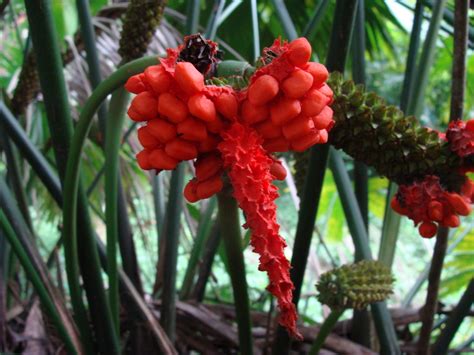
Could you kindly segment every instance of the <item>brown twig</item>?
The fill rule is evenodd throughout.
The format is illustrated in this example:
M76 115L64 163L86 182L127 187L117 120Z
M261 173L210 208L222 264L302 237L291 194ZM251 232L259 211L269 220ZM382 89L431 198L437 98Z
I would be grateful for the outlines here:
M455 5L454 38L454 47L451 92L452 92L450 116L450 121L462 119L465 92L466 74L466 55L468 39L468 28L469 20L467 8L468 0L456 0ZM430 353L430 337L433 325L437 302L441 274L447 247L448 229L444 227L439 230L436 241L428 281L428 290L425 305L421 311L422 325L419 338L417 353L423 355Z

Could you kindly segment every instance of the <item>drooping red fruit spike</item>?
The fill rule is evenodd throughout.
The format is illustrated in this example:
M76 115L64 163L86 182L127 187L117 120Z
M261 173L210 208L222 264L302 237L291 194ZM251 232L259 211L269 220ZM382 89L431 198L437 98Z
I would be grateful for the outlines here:
M290 265L284 254L285 242L279 234L279 226L276 219L276 206L274 202L278 196L277 189L272 183L274 177L271 172L271 168L274 163L273 159L268 156L262 145L262 138L252 129L237 122L221 134L223 140L218 147L233 188L233 193L240 207L245 212L246 222L244 226L252 231L251 242L254 251L260 255L260 263L259 270L268 272L270 283L267 288L277 299L280 312L280 324L286 327L291 336L297 339L303 339L296 326L297 315L295 307L291 300L294 287L289 274Z

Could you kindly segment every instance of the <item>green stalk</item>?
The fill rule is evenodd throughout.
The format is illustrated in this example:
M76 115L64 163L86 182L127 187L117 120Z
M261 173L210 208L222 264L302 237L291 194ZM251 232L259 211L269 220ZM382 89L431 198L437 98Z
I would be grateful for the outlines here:
M64 244L68 277L72 302L82 335L89 352L94 348L91 342L92 336L87 314L82 297L82 289L79 284L78 260L81 264L84 283L91 312L91 316L97 336L97 340L102 352L111 351L118 352L118 337L110 323L110 313L106 300L92 227L87 208L87 201L82 188L78 186L79 194L78 202L79 231L81 235L80 241L71 234L64 234ZM72 131L72 122L63 72L63 68L51 8L51 2L47 0L36 1L28 0L25 2L33 45L35 51L39 74L55 156L60 177L65 176ZM78 243L80 247L81 258L78 257Z
M343 309L341 310L332 310L328 317L324 321L310 350L309 355L317 355L323 345L325 340L337 322L340 317L341 317L345 310Z
M233 289L239 338L239 349L241 354L252 355L253 353L250 312L246 274L242 248L242 240L240 230L240 226L237 203L234 198L222 192L218 194L218 214L221 233L224 244L225 252L229 262L229 272Z
M13 115L4 104L3 102L0 102L0 120L4 126L7 134L17 147L29 163L39 178L43 183L53 198L57 201L59 205L62 205L61 189L60 182L56 174L55 174L47 161L35 145L30 140L23 129Z
M161 317L161 322L166 333L171 341L175 341L176 333L176 273L180 228L180 220L183 203L184 170L185 166L184 163L180 163L176 169L172 174L170 184L169 199L166 212L166 221L164 237L165 238L164 271Z
M99 85L102 80L98 55L97 56L96 37L92 22L90 10L89 1L85 0L76 0L76 4L80 26L81 38L83 40L85 49L88 68L89 80L93 89L94 89ZM104 103L99 109L98 114L100 131L104 134L106 127L106 119L107 111L106 106Z
M201 216L191 252L180 292L180 299L189 299L191 290L193 285L198 263L201 258L203 248L209 238L212 226L212 217L216 207L216 199L211 197L205 211Z
M252 28L252 32L253 40L252 38L253 49L254 59L253 57L254 62L257 60L260 55L260 38L259 33L258 18L257 1L255 0L250 0L251 12Z
M401 304L403 308L404 307L410 307L414 298L428 278L430 266L430 262L428 262L422 272L418 275L417 279L414 284L407 293ZM471 225L466 228L455 240L451 242L445 254L449 255L457 246L469 233L473 227L472 223ZM451 235L447 237L451 240Z
M68 352L72 354L79 354L83 351L79 342L74 342L71 337L68 331L65 327L61 318L58 313L56 308L34 265L31 262L30 258L19 241L15 232L2 210L0 210L0 224L4 232L4 234L25 271L29 280L33 285L40 300L42 305L55 326Z
M367 230L364 225L363 219L354 193L351 187L349 176L345 169L343 161L339 153L332 149L330 156L330 164L334 177L349 228L355 248L356 261L364 259L372 259L371 253L368 242ZM400 352L393 322L385 302L378 302L371 305L373 315L376 329L381 346L381 354L399 354Z
M284 0L271 0L277 13L277 15L283 27L285 34L290 41L295 39L299 37L298 36L295 26L283 1Z
M212 267L213 262L219 246L221 240L221 236L219 230L219 224L218 219L214 224L211 230L210 235L204 248L202 260L199 267L198 277L191 295L190 298L198 302L202 302L204 298L207 282L211 273Z
M310 21L305 27L303 31L302 36L307 38L310 42L311 41L317 28L318 28L322 20L323 19L329 4L330 4L330 0L321 0L317 6L312 17Z
M106 220L107 250L109 289L109 303L113 320L117 334L119 334L119 313L120 307L117 256L118 224L118 197L119 175L118 173L120 141L122 129L125 117L125 113L129 95L123 87L118 89L113 93L110 105L110 117L114 117L115 121L107 120L106 125L105 154L105 179L106 201Z
M312 237L320 200L329 151L329 144L311 148L307 175L305 180L303 196L301 201L291 263L292 267L290 275L295 287L293 294L293 301L297 306L301 294L301 290ZM345 63L348 51L357 5L357 1L349 0L337 0L327 61L327 66L329 71L336 71L344 72ZM287 333L283 327L279 326L277 332L276 338L272 348L272 354L285 354L289 352L291 342Z
M414 114L407 111L409 104L413 99L412 92L415 86L415 74L417 55L419 48L420 36L423 17L423 0L417 0L414 15L413 27L411 32L405 73L400 102L400 109L408 114ZM390 182L388 187L380 245L378 259L391 269L396 249L396 245L398 238L401 216L390 208L390 202L398 189L398 185L394 182Z
M214 0L213 10L212 10L205 32L205 37L209 39L214 39L214 38L216 34L219 22L220 17L224 8L225 2L225 0Z
M459 302L453 310L449 316L445 326L442 330L440 335L436 341L433 346L432 355L439 355L448 354L449 346L457 332L461 324L471 309L471 307L474 303L474 279L471 279L468 285Z
M0 121L0 135L1 143L0 145L3 149L5 153L8 179L15 194L17 202L24 218L30 230L33 231L31 219L28 206L25 188L22 186L22 182L20 170L20 163L16 149L12 144L6 133L4 125Z
M66 174L64 181L64 200L69 202L63 205L63 235L65 246L67 240L70 264L68 274L70 285L75 288L79 289L78 279L77 256L76 235L77 223L76 217L78 206L80 159L84 144L91 126L94 115L96 111L108 95L123 85L129 77L142 71L148 66L157 63L157 57L149 57L137 60L123 66L102 82L94 91L83 107L72 141L69 156L67 163ZM110 314L109 306L106 304L102 310L101 318L105 314ZM116 352L118 352L119 346L117 340L111 342ZM111 315L106 318L107 324L113 325ZM112 326L112 327L113 335L116 329ZM96 273L100 278L100 271ZM96 251L95 246L92 247ZM111 339L116 338L116 335Z
M193 34L198 32L200 12L200 1L198 0L189 0L188 3L187 13L186 24L186 33L191 34Z
M352 45L352 68L353 78L355 83L365 85L366 78L365 76L366 68L365 57L366 47L365 38L366 34L365 27L365 0L359 0L356 17ZM363 163L359 161L354 161L354 190L358 205L360 209L368 237L369 227L369 190L368 167ZM353 328L351 335L352 340L369 348L371 347L371 339L373 335L372 324L368 310L354 310L352 320L353 324L358 324L358 326Z
M57 311L60 315L62 324L67 330L77 349L81 349L82 347L76 328L69 312L67 309L63 299L61 298L50 277L29 230L19 210L15 200L3 177L0 177L0 209L5 215L7 219L12 226L18 241L23 249L27 254L28 259L40 278L42 283L48 292L54 304ZM82 344L86 341L82 338Z
M416 87L412 94L412 100L408 103L407 112L420 118L422 112L426 87L429 79L429 72L432 67L436 50L436 44L443 14L443 11L446 4L447 0L437 0L433 9L432 15L427 35L424 44L419 64L415 74L414 87Z
M450 115L450 122L463 118L465 92L466 88L466 62L468 38L467 33L469 26L469 15L467 9L467 4L465 0L456 0L455 5L455 17L452 73ZM429 352L430 348L430 339L432 331L435 312L438 301L438 296L440 280L448 243L449 228L443 227L438 230L428 280L428 289L425 304L421 313L421 319L422 323L419 337L417 347L418 354L424 354ZM435 7L433 15L438 12L442 12L444 3Z

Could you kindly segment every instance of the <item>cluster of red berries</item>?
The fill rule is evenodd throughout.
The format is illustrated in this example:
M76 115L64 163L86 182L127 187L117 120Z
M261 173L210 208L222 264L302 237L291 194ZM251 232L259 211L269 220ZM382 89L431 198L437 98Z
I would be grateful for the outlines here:
M142 73L131 77L125 86L128 91L137 95L132 101L128 114L132 120L147 123L138 129L138 139L144 148L137 156L138 163L143 170L174 170L178 163L185 160L195 160L196 176L185 187L184 195L188 201L193 202L210 197L222 189L222 161L217 149L222 134L231 122L239 121L256 130L263 139L263 145L267 152L303 151L315 144L327 142L328 132L334 124L332 111L329 105L332 100L332 91L326 83L328 71L322 64L310 62L311 46L306 39L300 38L289 43L282 43L278 40L267 51L280 53L272 61L255 72L251 79L248 89L238 92L227 86L205 85L203 74L190 62L178 62L179 54L177 50L169 50L167 59L162 59L160 65L150 66ZM278 160L274 159L271 172L275 179L283 180L287 172Z
M467 121L457 120L450 123L446 133L446 138L450 145L451 150L455 152L461 157L465 157L474 154L474 119Z
M252 77L248 89L244 94L241 110L241 119L252 127L264 138L264 148L269 152L284 152L290 150L301 152L318 143L322 144L327 142L328 132L334 124L332 110L328 105L332 102L333 92L326 83L328 72L324 65L313 62L308 62L311 56L311 46L305 38L299 38L288 44L276 41L269 51L281 54L270 63L260 68Z
M182 161L195 159L196 177L186 186L185 197L192 202L209 197L221 190L223 185L221 178L222 172L222 162L216 150L220 139L220 133L229 122L236 119L238 106L236 94L229 87L205 86L203 75L190 62L178 62L169 67L165 61L160 65L150 66L142 73L131 77L125 85L127 90L138 95L132 101L128 114L134 121L146 121L146 124L138 129L138 139L144 148L136 157L141 168L147 170L154 169L158 171L175 169L178 163Z
M401 185L398 192L391 201L391 207L398 213L406 216L413 220L416 226L419 224L419 232L422 237L426 238L430 238L436 235L438 226L441 226L454 228L459 226L460 222L459 216L466 216L470 214L471 210L470 204L474 202L474 183L467 178L466 181L462 187L460 193L446 191L440 184L439 177L435 176L427 176L422 180L409 185Z

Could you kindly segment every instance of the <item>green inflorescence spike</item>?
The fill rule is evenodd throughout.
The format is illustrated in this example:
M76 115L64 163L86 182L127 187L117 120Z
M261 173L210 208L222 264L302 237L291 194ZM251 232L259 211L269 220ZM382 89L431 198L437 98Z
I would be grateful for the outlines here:
M437 132L421 126L414 117L404 115L402 111L395 106L387 105L383 99L373 93L365 93L363 86L356 85L351 81L345 81L340 73L335 72L330 75L328 83L334 93L334 101L331 106L334 111L335 125L330 133L330 142L337 148L341 149L357 160L374 167L378 173L387 177L398 184L409 184L428 175L435 175L440 177L442 183L448 190L457 191L464 181L464 176L456 173L461 163L459 157L451 151L447 142L440 138Z
M119 53L122 57L123 62L127 62L140 57L145 53L152 38L156 28L160 22L167 1L132 0L129 5L124 20L120 42Z
M359 310L366 308L369 304L387 299L393 292L392 288L394 280L390 270L384 265L378 261L364 260L353 264L345 265L322 274L316 287L319 293L318 300L322 303L327 305L334 310L338 310L350 308Z

